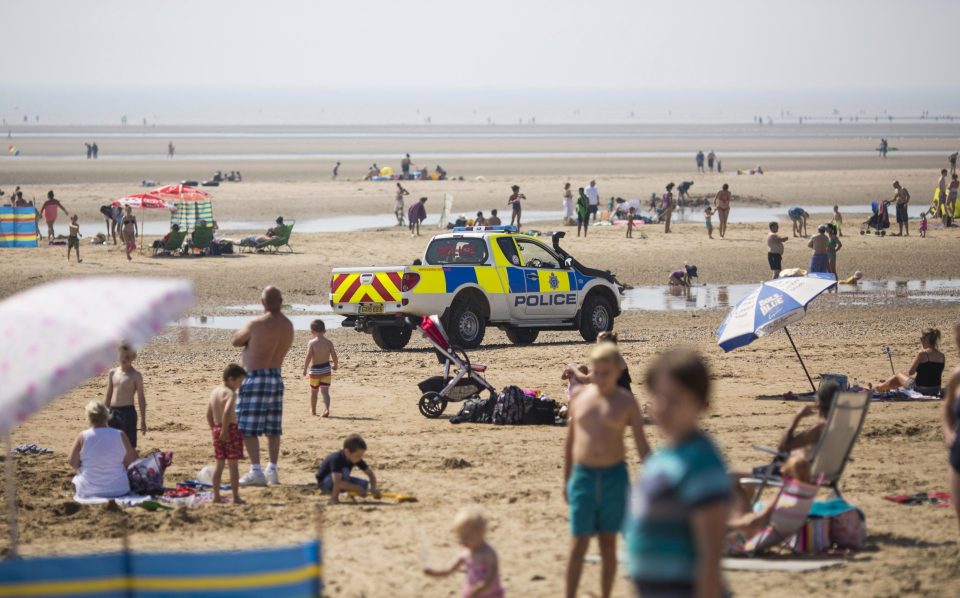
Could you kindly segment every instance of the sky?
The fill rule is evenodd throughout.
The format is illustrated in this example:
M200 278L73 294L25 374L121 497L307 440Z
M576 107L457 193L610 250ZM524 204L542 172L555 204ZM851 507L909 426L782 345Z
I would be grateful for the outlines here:
M243 89L259 95L303 90L387 92L391 90L497 92L501 96L545 89L574 95L619 90L641 93L716 93L731 97L754 92L803 93L875 93L891 89L960 105L960 77L952 74L957 54L947 50L947 35L960 21L960 3L956 0L593 0L589 1L491 0L322 1L312 0L170 0L147 2L124 0L34 0L0 2L0 22L4 23L5 58L0 62L0 111L8 111L3 91L31 89L66 94L120 89L130 94L152 89L178 95L192 90Z

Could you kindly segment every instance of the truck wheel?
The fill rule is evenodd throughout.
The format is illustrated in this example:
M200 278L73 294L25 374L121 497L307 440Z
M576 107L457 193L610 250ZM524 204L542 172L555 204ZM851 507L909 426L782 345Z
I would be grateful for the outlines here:
M594 342L601 332L612 330L613 326L613 310L608 300L598 294L591 294L585 299L580 316L580 332L583 339L589 342Z
M505 331L508 338L514 345L527 345L535 342L539 334L539 330L526 328L519 329L508 329Z
M480 346L484 338L486 323L481 307L468 298L462 298L455 301L450 309L447 328L450 344L465 349L472 349Z
M377 326L372 329L371 333L374 341L380 349L391 351L397 351L403 349L408 343L412 334L412 329L407 326Z

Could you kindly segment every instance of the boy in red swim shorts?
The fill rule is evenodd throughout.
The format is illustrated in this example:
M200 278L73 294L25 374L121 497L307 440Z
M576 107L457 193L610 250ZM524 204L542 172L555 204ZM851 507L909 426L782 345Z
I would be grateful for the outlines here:
M230 483L234 504L244 504L239 495L239 459L243 459L243 438L237 424L236 413L236 400L237 392L246 375L244 368L236 364L231 364L223 371L223 384L212 391L207 412L207 420L211 430L216 465L212 481L215 504L225 502L219 494L224 467L229 463Z

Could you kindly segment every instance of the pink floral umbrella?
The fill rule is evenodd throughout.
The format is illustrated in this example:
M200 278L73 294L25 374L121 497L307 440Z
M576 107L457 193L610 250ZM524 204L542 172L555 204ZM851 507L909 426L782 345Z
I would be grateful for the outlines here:
M88 378L104 374L117 357L117 345L123 341L134 347L142 346L162 331L167 324L182 317L196 301L191 282L174 279L107 277L65 279L29 289L0 302L0 435L7 438L8 451L11 430L44 406L63 395ZM11 532L15 537L16 517L11 460L7 459L7 500L12 519ZM107 300L115 297L129 297L126 301ZM16 546L14 537L10 545Z

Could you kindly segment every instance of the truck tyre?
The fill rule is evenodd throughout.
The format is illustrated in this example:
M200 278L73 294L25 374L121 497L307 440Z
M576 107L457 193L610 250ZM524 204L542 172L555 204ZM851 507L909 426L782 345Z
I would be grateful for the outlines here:
M412 334L412 329L408 326L377 326L372 329L371 333L374 341L380 349L391 351L397 351L403 349L408 343Z
M580 316L580 332L583 339L593 343L601 332L612 330L614 317L612 307L609 301L598 293L592 293L585 299Z
M462 297L455 300L450 309L446 328L451 345L457 346L463 349L472 349L481 345L485 334L486 322L481 306L467 297Z
M535 342L539 334L539 330L527 328L506 329L506 335L511 342L516 345L527 345Z

